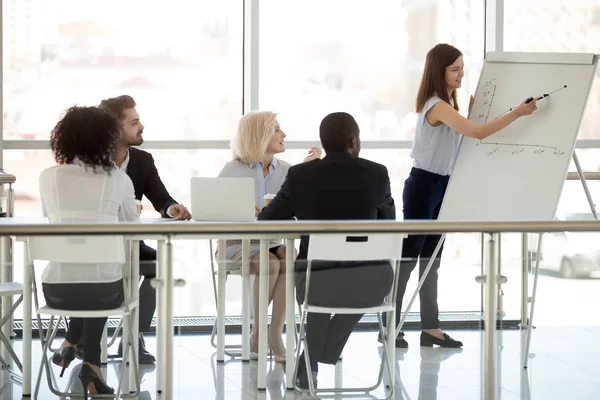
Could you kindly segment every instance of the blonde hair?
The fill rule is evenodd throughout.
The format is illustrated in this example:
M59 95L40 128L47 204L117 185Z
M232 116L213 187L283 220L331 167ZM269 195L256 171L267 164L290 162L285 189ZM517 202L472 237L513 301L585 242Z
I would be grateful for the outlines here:
M234 160L242 161L247 164L252 164L260 162L267 150L270 139L274 135L277 123L276 118L278 114L268 111L250 111L241 118L238 124L237 132L231 142L231 146Z

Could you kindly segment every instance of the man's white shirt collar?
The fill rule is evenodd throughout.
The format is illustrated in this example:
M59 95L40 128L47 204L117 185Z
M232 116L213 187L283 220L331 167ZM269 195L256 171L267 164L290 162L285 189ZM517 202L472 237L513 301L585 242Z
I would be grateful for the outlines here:
M126 157L125 159L119 168L121 170L124 172L127 172L127 168L130 160L129 151L128 149L127 152Z

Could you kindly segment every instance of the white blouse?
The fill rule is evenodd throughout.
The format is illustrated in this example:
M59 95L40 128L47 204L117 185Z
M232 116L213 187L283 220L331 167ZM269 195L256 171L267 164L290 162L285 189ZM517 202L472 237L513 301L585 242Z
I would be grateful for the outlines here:
M457 133L443 123L438 126L431 126L426 118L427 112L435 105L443 100L437 96L433 96L427 101L418 117L412 149L410 155L413 160L413 167L444 176L448 176L451 174L458 151L461 135Z
M114 169L109 173L99 168L95 171L90 167L80 162L56 166L43 170L39 179L41 200L44 213L52 223L91 221L97 222L140 221L136 209L136 203L132 181L126 173L118 169ZM113 282L123 278L123 266L115 263L92 263L83 265L70 263L49 263L42 275L42 283L94 283Z

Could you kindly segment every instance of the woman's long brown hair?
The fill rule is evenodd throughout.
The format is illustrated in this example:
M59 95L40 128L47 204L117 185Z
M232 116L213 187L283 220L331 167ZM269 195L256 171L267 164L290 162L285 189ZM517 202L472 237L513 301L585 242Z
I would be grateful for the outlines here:
M449 98L445 80L445 74L446 68L454 63L462 54L458 49L450 45L442 43L437 45L430 50L427 55L421 82L418 93L416 103L416 112L420 113L423 109L428 99L436 95L444 101L452 105ZM459 109L457 99L456 91L452 92L453 107L458 111Z

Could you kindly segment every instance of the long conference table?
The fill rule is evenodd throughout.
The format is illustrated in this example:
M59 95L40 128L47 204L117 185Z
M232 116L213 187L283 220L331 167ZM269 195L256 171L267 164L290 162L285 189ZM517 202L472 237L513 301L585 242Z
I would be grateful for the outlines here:
M258 239L260 235L218 235L180 234L174 235L154 232L153 226L173 225L178 226L194 224L203 225L207 222L179 221L163 218L142 218L140 223L118 222L111 226L145 226L145 234L125 234L128 244L128 259L131 263L131 277L137 276L139 269L139 240L157 240L157 273L154 285L157 290L157 317L156 336L157 340L156 369L156 389L158 398L174 398L167 393L173 393L172 383L173 359L172 351L173 343L173 316L172 288L186 284L184 280L174 278L173 273L173 239L239 239L243 237L242 290L243 305L242 310L242 361L250 361L249 330L250 309L248 299L250 294L249 263L249 247L251 239ZM31 395L31 378L32 314L31 310L33 295L31 290L32 278L28 268L24 265L23 274L24 279L23 322L23 396ZM267 335L260 332L267 332L268 292L268 273L260 274L259 281L260 289L259 306L261 310L259 321L259 357L258 389L266 389ZM218 268L217 349L217 362L225 362L225 296L226 264L220 260ZM47 228L52 226L46 218L40 217L0 218L0 228L10 226ZM287 312L286 326L295 326L294 291L294 283L293 274L286 274ZM282 239L280 234L261 235L260 271L268 271L268 239ZM286 335L286 359L294 360L295 335ZM138 297L137 279L131 278L129 291L132 300ZM294 368L286 368L287 388L293 388L292 376ZM14 268L14 263L1 262L0 267L0 276L5 276L2 272L8 268ZM292 249L295 244L295 236L287 236L286 245ZM294 252L289 252L286 260L289 266L294 264ZM135 338L139 330L138 319L134 317L133 332ZM15 240L25 243L28 236L13 234ZM220 254L225 254L224 248L225 240L220 240ZM130 375L130 391L134 390L135 379ZM85 234L66 230L59 235L80 234ZM77 229L87 224L75 224ZM133 345L137 354L138 350L136 341ZM23 258L28 264L27 253ZM102 224L90 224L95 227ZM11 270L7 276L13 275ZM0 254L0 260L5 260Z
M451 232L469 233L486 232L492 249L499 233L512 232L540 233L569 231L576 232L600 232L600 221L463 222L413 221L294 221L214 222L159 220L145 220L140 223L123 222L110 224L102 223L87 223L51 224L44 220L18 217L0 219L0 238L36 236L95 235L123 235L130 241L153 239L158 241L158 254L156 286L158 304L157 313L157 398L173 399L173 290L175 286L185 283L173 276L173 239L242 239L246 248L250 239L260 239L260 272L258 390L266 390L267 337L268 240L274 238L284 239L288 248L293 248L296 238L314 233L361 234L382 233L435 234ZM496 399L496 318L495 307L490 307L497 298L499 277L496 257L488 257L484 279L486 288L485 333L485 386L486 400ZM25 267L23 327L23 396L31 396L31 310L32 300L30 276ZM287 307L286 326L295 328L294 295L293 273L286 275ZM217 315L219 335L217 353L217 361L224 361L224 302L220 302ZM288 365L293 365L295 337L288 327L286 340ZM10 267L6 262L6 246L0 246L0 276L5 277L5 270ZM292 388L293 367L286 369L286 388ZM219 264L219 283L224 283L225 272ZM247 339L243 344L243 357L249 353ZM288 252L287 265L292 265L294 252ZM242 321L249 320L247 314ZM138 261L134 255L132 262ZM244 306L243 313L248 311ZM243 267L248 268L247 262Z

